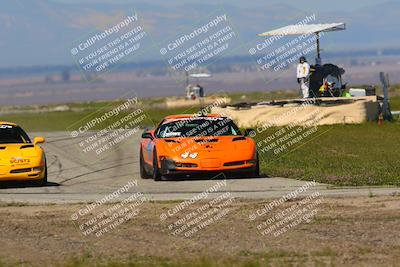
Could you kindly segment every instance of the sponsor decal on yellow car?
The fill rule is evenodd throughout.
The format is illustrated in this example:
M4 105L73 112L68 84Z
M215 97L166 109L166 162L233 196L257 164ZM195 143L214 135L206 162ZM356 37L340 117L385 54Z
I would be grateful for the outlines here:
M10 163L13 164L25 164L30 163L30 159L25 159L18 157L19 158L14 158L10 159Z

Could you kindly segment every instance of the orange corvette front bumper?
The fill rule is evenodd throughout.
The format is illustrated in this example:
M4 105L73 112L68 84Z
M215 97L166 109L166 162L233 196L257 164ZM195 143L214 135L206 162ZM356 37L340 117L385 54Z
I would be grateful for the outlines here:
M219 160L207 159L191 163L192 162L178 162L171 159L163 158L160 163L161 167L161 174L164 176L197 176L212 175L222 173L229 175L233 175L247 173L254 170L256 166L256 160L252 159L240 161L230 162L223 162Z

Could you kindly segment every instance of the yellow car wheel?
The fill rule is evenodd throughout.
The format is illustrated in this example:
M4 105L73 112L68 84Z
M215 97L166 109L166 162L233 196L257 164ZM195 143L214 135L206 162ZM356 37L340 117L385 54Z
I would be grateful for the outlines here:
M44 175L42 179L38 181L37 182L38 185L42 186L46 185L48 181L47 176L48 176L47 163L46 158L45 160L45 166Z

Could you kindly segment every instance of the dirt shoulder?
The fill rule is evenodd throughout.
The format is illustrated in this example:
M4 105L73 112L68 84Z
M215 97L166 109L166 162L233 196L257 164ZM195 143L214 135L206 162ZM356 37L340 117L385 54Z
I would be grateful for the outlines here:
M29 266L91 266L95 264L124 263L135 262L136 266L160 266L164 264L195 266L241 266L250 262L259 266L285 266L289 265L306 266L395 266L400 261L400 196L374 197L376 196L351 198L321 198L307 213L303 213L297 218L304 218L296 223L292 215L309 208L310 202L305 203L305 198L286 202L261 215L271 201L261 200L233 200L229 202L220 203L220 216L214 216L214 221L197 228L197 232L185 236L186 230L179 232L183 225L200 217L198 211L208 212L212 209L204 209L206 202L197 202L183 207L179 202L146 202L135 207L135 216L97 237L93 232L85 235L80 228L87 229L89 217L71 220L75 214L87 205L14 206L4 205L0 207L0 238L2 246L0 253L0 266L18 265ZM104 205L92 210L87 216L102 214L113 209L114 205ZM279 220L277 215L285 215L280 219L289 218L293 219L268 233L267 229ZM103 219L113 217L112 213L108 213ZM291 225L282 231L284 225ZM304 216L313 212L312 216ZM166 214L166 219L160 219Z

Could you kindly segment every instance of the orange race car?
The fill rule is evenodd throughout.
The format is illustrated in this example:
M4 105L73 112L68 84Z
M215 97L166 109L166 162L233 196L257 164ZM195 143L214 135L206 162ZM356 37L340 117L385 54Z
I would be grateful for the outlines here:
M142 178L153 178L155 181L170 177L191 177L209 175L216 175L222 172L227 175L236 174L248 177L259 177L259 161L255 141L247 136L250 130L246 130L244 135L229 117L223 117L219 115L210 114L204 116L182 115L175 115L165 117L154 130L143 132L140 144L140 174Z

